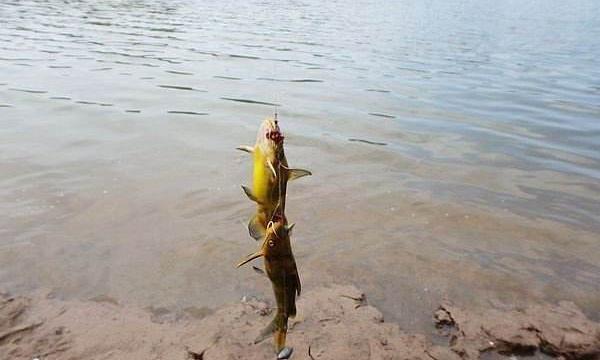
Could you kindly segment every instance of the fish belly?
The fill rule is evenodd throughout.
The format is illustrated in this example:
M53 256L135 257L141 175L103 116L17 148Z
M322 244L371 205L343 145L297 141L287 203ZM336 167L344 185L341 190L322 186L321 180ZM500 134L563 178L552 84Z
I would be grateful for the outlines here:
M272 175L268 166L266 162L267 160L265 155L258 147L254 153L253 176L253 192L254 196L262 202L265 203L267 202L269 194L269 189L271 185L271 179Z

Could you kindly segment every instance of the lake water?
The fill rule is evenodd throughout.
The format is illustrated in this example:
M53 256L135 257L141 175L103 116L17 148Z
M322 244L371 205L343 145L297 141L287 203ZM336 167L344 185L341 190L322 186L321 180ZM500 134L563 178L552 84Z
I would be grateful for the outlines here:
M428 331L432 311L443 296L465 305L521 305L543 301L573 300L596 320L600 313L600 5L597 1L294 1L61 1L6 1L0 4L0 288L21 293L50 287L63 297L89 298L104 294L125 303L165 308L214 307L251 295L271 298L269 283L249 269L234 269L235 262L256 248L244 225L254 208L238 187L251 181L248 155L233 150L238 144L252 144L260 121L277 110L286 139L288 161L292 166L310 169L315 173L288 186L288 218L297 225L292 240L305 290L335 282L356 284L366 291L371 302L404 328Z

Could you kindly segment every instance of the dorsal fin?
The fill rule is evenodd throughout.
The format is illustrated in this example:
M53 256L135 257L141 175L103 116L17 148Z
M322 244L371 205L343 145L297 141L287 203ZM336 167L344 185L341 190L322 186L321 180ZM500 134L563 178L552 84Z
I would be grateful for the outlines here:
M236 148L238 150L239 150L250 153L253 153L254 151L254 147L246 145L241 145Z
M244 192L250 200L254 201L255 202L260 203L260 202L256 196L253 193L251 189L243 185L241 186Z

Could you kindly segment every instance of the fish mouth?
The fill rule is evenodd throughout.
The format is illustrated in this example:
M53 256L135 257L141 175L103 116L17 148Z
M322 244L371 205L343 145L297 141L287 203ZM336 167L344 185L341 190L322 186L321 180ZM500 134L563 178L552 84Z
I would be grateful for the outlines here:
M284 137L281 132L277 129L272 129L274 130L267 130L265 134L265 137L270 140L271 140L277 144L283 143Z
M280 145L283 143L284 137L278 125L278 121L273 118L267 118L262 124L259 133L258 141L264 141L271 142L275 145Z

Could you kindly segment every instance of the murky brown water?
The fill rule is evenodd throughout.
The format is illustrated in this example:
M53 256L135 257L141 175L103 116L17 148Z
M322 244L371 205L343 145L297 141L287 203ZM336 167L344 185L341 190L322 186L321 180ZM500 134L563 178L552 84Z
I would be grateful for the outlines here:
M366 290L371 301L406 329L427 329L432 310L443 295L465 305L573 300L597 320L600 310L600 100L600 8L595 1L506 3L457 1L290 2L120 1L32 1L2 1L0 12L0 288L23 293L41 287L55 288L62 296L86 298L102 294L147 307L219 306L248 294L270 295L269 284L247 269L234 269L235 262L255 247L244 225L254 208L238 187L251 176L248 158L233 148L253 141L258 123L278 108L290 164L311 169L315 174L289 186L288 217L297 224L292 240L305 289L333 282L351 282Z

